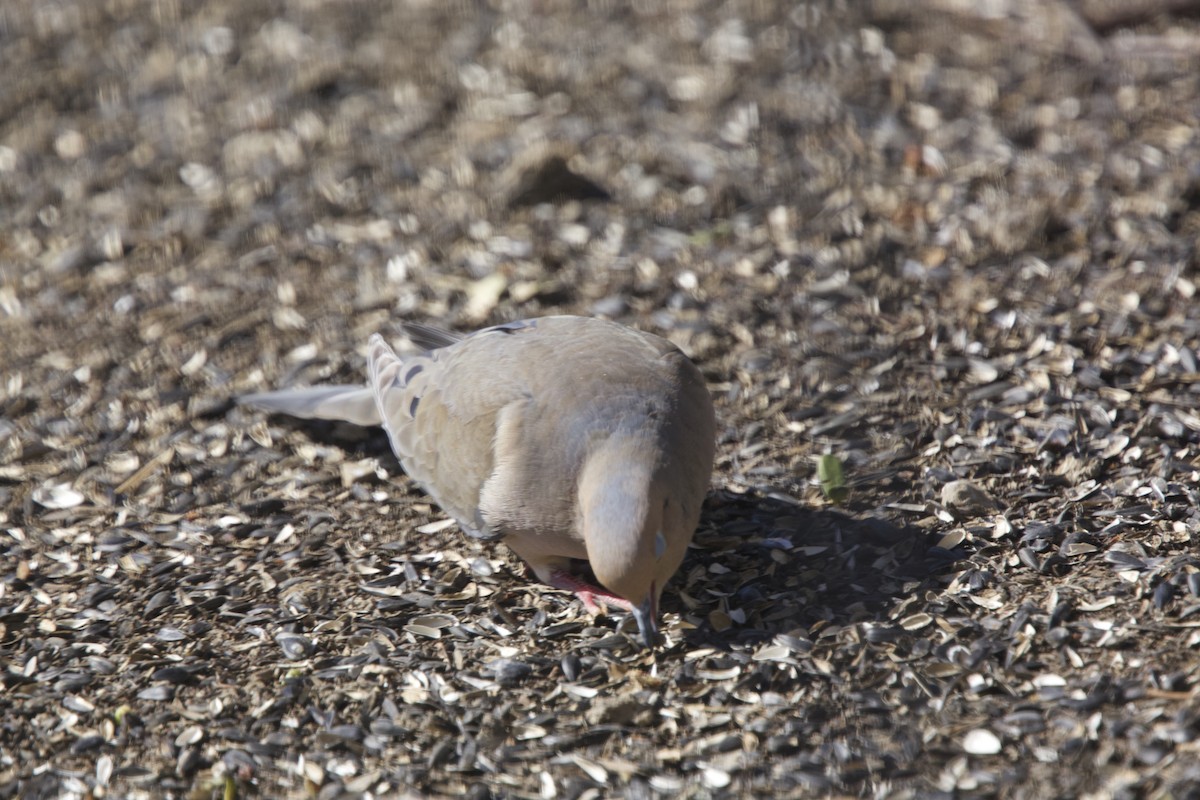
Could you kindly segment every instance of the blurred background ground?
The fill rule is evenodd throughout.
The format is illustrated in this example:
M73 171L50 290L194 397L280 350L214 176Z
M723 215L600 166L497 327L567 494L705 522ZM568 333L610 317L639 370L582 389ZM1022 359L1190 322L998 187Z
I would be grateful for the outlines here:
M0 797L461 796L485 797L986 796L1188 797L1200 792L1197 630L1200 620L1197 245L1200 232L1200 3L1178 0L571 3L9 1L0 6L0 775ZM462 538L402 475L380 436L347 427L291 424L233 408L229 398L252 389L360 378L366 336L408 318L462 329L550 312L605 316L671 337L701 364L716 396L721 429L717 473L693 550L664 600L666 645L653 655L636 648L617 618L589 618L570 597L533 584L510 554ZM821 454L841 459L852 491L834 508L815 481Z

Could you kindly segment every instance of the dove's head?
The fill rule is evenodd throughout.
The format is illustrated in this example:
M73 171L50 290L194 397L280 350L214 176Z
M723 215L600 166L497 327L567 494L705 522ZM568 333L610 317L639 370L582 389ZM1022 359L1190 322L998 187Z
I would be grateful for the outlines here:
M662 466L657 449L640 439L635 438L623 441L610 439L588 459L582 474L579 492L582 516L582 527L590 565L600 585L631 602L641 636L648 646L653 646L658 630L658 602L664 586L681 564L697 522L700 498L687 498L674 491L670 471ZM693 508L689 511L685 504L690 501Z

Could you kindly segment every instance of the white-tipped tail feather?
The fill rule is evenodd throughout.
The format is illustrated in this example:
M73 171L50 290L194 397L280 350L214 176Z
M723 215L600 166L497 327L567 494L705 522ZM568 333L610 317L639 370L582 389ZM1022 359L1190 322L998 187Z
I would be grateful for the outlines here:
M238 398L239 403L275 413L281 413L301 418L344 421L363 426L376 426L382 423L372 390L359 386L324 386L251 394Z

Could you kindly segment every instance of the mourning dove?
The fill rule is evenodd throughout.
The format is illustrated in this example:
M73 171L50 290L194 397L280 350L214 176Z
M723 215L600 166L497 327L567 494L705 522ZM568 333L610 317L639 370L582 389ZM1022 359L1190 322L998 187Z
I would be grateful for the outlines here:
M594 614L598 603L633 612L643 641L652 646L657 634L658 604L663 587L679 567L696 527L713 466L715 429L713 405L700 371L676 346L662 338L605 320L555 315L499 325L464 336L409 323L403 329L423 353L399 358L378 333L369 339L369 387L331 386L248 395L239 399L243 404L300 417L343 420L361 425L382 425L402 466L470 536L502 540L548 585L573 591ZM580 580L569 570L573 559L586 559L603 590Z

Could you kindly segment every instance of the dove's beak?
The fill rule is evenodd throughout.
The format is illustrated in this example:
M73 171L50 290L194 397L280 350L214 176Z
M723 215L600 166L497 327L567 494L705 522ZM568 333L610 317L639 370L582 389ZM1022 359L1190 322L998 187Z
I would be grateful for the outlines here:
M656 587L652 586L649 595L642 603L633 606L632 612L637 623L641 637L646 647L651 649L655 646L658 636L658 618L657 595Z

